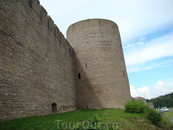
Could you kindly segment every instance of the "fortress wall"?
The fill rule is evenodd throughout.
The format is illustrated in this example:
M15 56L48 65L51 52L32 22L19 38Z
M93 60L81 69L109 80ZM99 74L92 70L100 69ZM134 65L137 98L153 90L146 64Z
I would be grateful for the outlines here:
M76 102L74 64L74 59L73 61L74 53L73 48L69 44L52 20L47 14L46 10L40 5L38 0L1 0L0 3L1 10L0 19L1 19L0 36L1 41L0 44L1 51L0 52L1 57L0 62L0 78L1 82L0 87L0 119L3 120L34 115L43 115L52 113L52 104L55 103L57 104L57 111L60 112L74 110L76 106Z
M76 70L77 95L77 103L79 108L123 108L126 101L131 99L128 79L126 69L123 53L120 36L119 32L118 27L114 22L108 20L100 19L90 19L82 21L72 24L68 29L67 34L67 38L70 43L74 49L76 56L75 60L77 72Z

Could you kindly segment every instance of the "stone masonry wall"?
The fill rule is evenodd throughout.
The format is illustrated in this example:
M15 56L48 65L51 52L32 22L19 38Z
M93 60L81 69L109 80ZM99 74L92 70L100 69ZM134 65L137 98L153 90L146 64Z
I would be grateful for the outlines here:
M0 57L1 55L0 64L0 120L10 119L34 115L43 115L52 113L52 104L55 103L57 108L57 112L73 110L76 108L75 78L74 69L74 51L52 20L47 14L44 8L40 5L38 0L0 0L0 6L1 10L0 15L0 50Z

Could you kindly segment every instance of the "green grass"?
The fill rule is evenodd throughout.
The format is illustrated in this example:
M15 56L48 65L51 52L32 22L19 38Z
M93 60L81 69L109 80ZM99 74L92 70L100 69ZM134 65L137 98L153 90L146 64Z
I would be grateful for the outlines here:
M170 112L171 110L173 113L173 107L170 107L168 108Z
M169 117L173 117L173 111L167 111L169 112L165 112L165 116L169 118Z
M70 112L57 114L53 114L44 116L36 116L25 118L18 119L7 121L0 123L0 130L58 130L58 125L56 121L57 120L58 121L59 120L61 125L66 124L63 122L83 122L81 121L92 119L96 114L102 121L102 122L106 124L107 123L111 121L111 122L116 123L117 127L118 126L118 130L151 130L158 129L158 127L153 125L147 118L145 114L146 113L137 113L139 114L131 113L125 113L124 110L120 109L104 109L100 110L78 110ZM170 129L165 126L164 125L164 129Z

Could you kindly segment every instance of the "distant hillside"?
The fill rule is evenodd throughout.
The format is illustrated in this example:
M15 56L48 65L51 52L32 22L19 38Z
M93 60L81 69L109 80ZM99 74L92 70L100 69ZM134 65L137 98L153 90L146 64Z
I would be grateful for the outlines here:
M172 93L157 97L158 98L154 98L149 100L148 99L145 101L149 102L153 102L155 108L166 107L173 107L173 91Z

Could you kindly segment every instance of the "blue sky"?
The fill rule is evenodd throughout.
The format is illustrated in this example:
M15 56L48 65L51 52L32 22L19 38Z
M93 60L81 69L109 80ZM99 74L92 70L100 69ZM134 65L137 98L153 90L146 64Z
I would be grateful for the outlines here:
M130 84L131 94L133 97L138 96L144 97L148 99L152 98L169 93L173 92L173 0L65 0L61 1L55 0L40 0L40 4L45 8L54 21L54 23L58 26L62 33L66 36L66 31L69 26L73 23L83 20L87 19L98 18L108 19L113 21L118 24L121 37L127 70Z

